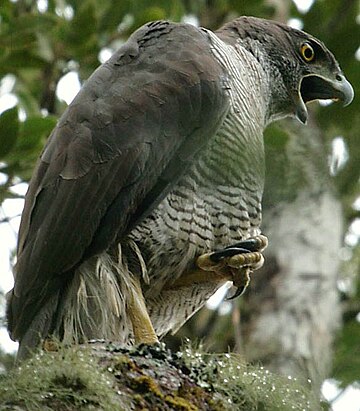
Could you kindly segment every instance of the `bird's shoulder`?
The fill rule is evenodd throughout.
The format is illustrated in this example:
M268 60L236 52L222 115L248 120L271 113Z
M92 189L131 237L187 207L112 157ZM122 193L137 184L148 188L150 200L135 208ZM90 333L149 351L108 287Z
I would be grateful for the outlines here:
M69 179L77 178L87 173L93 164L102 163L120 155L126 150L144 142L154 143L165 130L168 142L173 135L171 129L177 128L179 134L185 137L191 134L194 125L199 128L214 114L214 108L226 105L226 71L214 57L208 32L188 24L157 21L145 25L136 31L123 46L118 49L108 61L99 67L87 81L61 118L49 139L40 159L46 163L56 163L56 171L62 178ZM151 131L144 137L146 127Z

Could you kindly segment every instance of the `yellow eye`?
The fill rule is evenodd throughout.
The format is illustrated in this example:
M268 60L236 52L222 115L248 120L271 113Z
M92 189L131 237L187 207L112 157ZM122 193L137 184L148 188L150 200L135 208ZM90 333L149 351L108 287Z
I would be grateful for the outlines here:
M306 62L310 62L314 59L315 55L314 49L312 47L309 43L303 43L300 49L301 55Z

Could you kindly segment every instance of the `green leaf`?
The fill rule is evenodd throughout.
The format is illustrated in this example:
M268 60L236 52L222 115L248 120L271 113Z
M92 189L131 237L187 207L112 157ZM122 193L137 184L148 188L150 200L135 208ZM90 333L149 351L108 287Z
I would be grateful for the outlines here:
M15 145L18 137L19 125L18 114L18 110L16 106L2 113L0 117L0 159L5 157L12 149Z
M148 22L148 21L152 21L166 19L166 13L164 9L160 7L154 6L150 6L152 7L148 7L140 12L137 16L136 23L139 27L140 26Z
M79 9L78 13L74 15L74 19L70 22L69 27L69 31L67 37L67 41L70 42L72 47L84 47L95 38L95 32L97 24L95 13L95 8L92 2L84 2Z
M20 126L19 134L16 145L6 157L8 168L2 171L5 173L11 173L16 175L25 181L29 180L36 162L46 139L56 124L56 116L50 116L45 117L37 116L33 116L27 118Z
M0 47L10 50L10 51L28 49L31 45L37 41L37 34L43 32L47 32L53 28L59 17L48 14L25 14L18 17L14 17L3 29L0 33Z
M15 82L14 92L18 98L19 106L22 107L29 116L38 114L40 110L39 103L39 98L40 92L36 92L30 86L39 85L39 82L33 81L31 75L33 71L29 70L22 76L22 80L17 79L16 84ZM28 73L31 76L27 76Z
M39 57L36 53L36 51L31 48L27 50L15 50L6 55L2 60L0 55L1 68L0 69L3 74L9 73L17 73L21 70L31 68L37 68L41 69L45 63L43 58Z
M100 14L98 25L99 25L98 29L102 35L110 33L116 33L118 25L121 23L125 15L128 14L131 6L131 0L123 0L119 2L107 1L101 1L102 8L102 12L98 14Z
M344 387L356 381L360 381L360 347L359 343L360 339L360 322L353 320L345 324L341 334L337 342L336 347L333 370L333 376L341 382L341 386Z
M267 146L278 150L285 150L285 148L287 144L289 139L289 135L284 128L281 128L277 123L273 124L267 128L264 134L265 142Z
M43 142L43 138L48 136L56 124L56 116L39 117L41 116L34 116L29 118L23 123L21 125L18 142L15 149L22 150L31 150L37 147L39 143L42 144Z

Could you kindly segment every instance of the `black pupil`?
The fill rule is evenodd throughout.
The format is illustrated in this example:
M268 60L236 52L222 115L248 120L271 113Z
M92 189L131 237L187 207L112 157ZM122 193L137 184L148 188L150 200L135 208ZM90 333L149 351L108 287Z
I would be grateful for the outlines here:
M304 54L307 59L311 59L313 56L313 52L311 48L310 47L306 47L304 51Z

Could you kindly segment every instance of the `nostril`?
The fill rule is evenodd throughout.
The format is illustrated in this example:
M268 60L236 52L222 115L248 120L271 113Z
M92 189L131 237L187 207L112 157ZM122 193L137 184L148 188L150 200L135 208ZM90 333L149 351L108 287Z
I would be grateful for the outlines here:
M338 81L342 81L343 79L344 78L340 75L336 75L336 80Z

